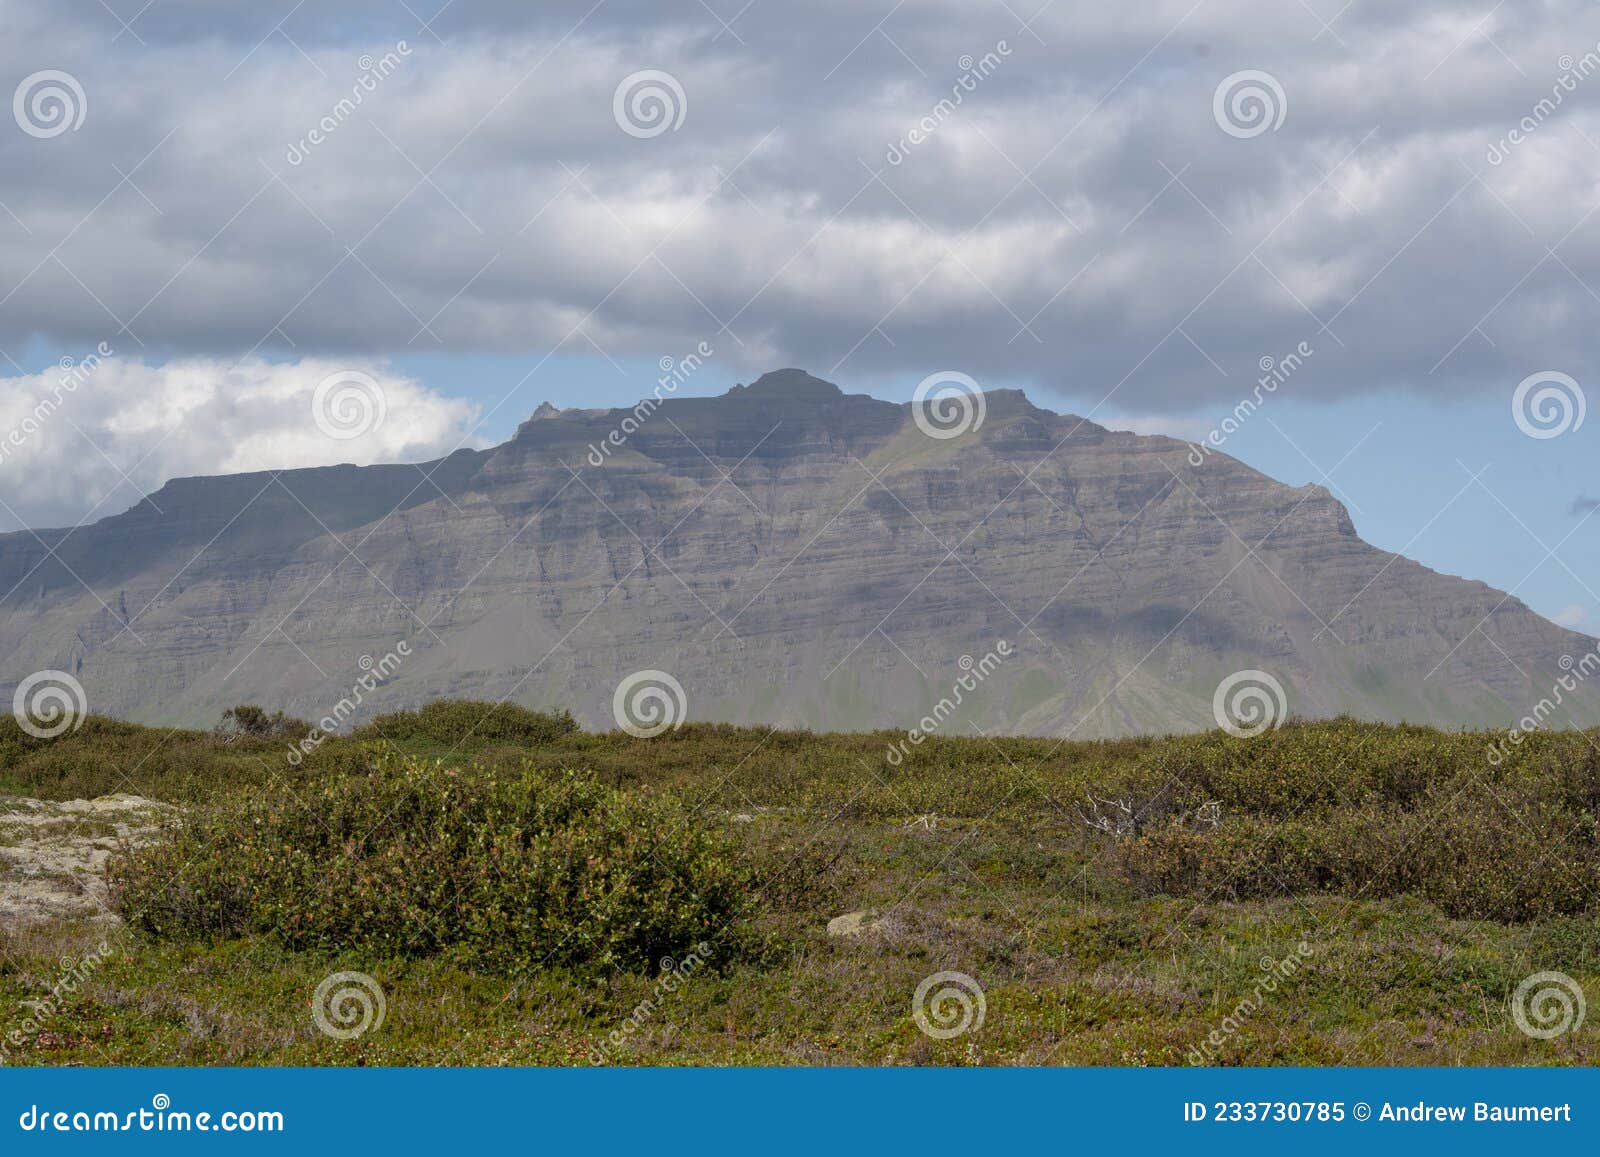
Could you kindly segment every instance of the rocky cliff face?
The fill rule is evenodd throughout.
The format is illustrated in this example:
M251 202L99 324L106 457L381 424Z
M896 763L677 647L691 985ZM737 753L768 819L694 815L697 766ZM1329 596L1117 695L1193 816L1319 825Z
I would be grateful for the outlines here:
M668 399L633 422L630 411L540 411L505 445L419 466L343 467L173 481L129 512L81 529L0 536L0 681L7 690L34 670L64 668L84 684L91 709L154 722L211 723L225 705L252 701L318 719L403 641L407 651L362 702L363 715L450 694L571 708L588 725L611 727L617 684L641 669L669 672L682 687L689 717L831 728L910 727L967 676L961 709L945 729L1096 735L1211 727L1217 684L1238 669L1265 670L1282 684L1290 713L1486 726L1510 723L1550 693L1562 656L1580 657L1594 645L1483 584L1446 576L1361 542L1342 506L1320 487L1288 488L1220 454L1194 467L1183 442L1121 433L1034 407L1020 392L991 392L981 428L951 439L929 438L906 407L853 395L791 369L713 399ZM1558 723L1600 720L1600 699L1585 686L1557 718Z

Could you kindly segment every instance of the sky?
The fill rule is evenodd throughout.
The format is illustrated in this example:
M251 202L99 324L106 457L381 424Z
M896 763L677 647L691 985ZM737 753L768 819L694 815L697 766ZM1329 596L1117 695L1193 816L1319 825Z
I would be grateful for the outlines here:
M1593 4L1152 1L1112 6L1068 0L740 0L354 1L337 5L156 0L14 0L0 9L0 74L13 92L11 123L0 118L0 528L73 524L114 514L174 476L340 462L420 460L505 439L538 405L628 405L650 391L663 361L714 351L679 392L712 395L775 368L798 365L851 391L905 402L927 375L953 371L1112 427L1204 440L1287 483L1328 485L1372 543L1510 591L1561 623L1600 634L1600 418L1585 419L1600 336L1600 10Z

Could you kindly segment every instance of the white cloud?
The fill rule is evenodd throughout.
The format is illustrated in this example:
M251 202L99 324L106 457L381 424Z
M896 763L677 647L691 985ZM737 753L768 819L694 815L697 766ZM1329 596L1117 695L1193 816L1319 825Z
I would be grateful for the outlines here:
M221 359L187 358L154 365L113 355L34 375L0 380L0 513L10 527L73 524L114 514L174 477L337 464L427 460L479 442L469 436L479 412L474 404L445 397L378 361L313 358L287 363L251 357L234 364ZM358 436L343 438L325 432L339 415L318 424L313 406L318 386L325 378L354 371L373 401L381 398L382 419L373 425L376 410L344 410Z
M1576 630L1582 630L1598 625L1591 620L1589 609L1580 604L1570 604L1552 616L1552 620L1562 626Z
M1320 355L1296 385L1308 398L1403 383L1441 395L1514 384L1530 366L1592 364L1600 353L1588 285L1600 284L1589 140L1600 136L1600 78L1586 78L1529 140L1496 165L1485 155L1555 84L1560 56L1593 48L1582 3L1557 0L1483 22L1446 0L1345 8L1323 30L1303 7L1265 0L1196 9L1190 0L1119 6L1060 0L1022 21L1008 6L925 0L884 15L845 0L741 9L732 36L706 8L623 0L445 6L429 31L389 0L354 0L337 22L307 6L285 17L282 37L259 6L162 0L114 42L104 13L41 2L13 4L17 33L0 43L0 75L25 75L42 57L80 78L90 101L83 130L48 140L0 131L0 350L39 340L79 349L112 332L119 347L214 353L416 349L661 357L710 336L739 373L802 364L834 376L916 374L950 363L1028 386L1117 387L1117 403L1144 414L1226 401L1259 357L1311 337ZM1288 94L1283 127L1247 141L1225 135L1211 117L1217 81L1247 67L1271 70ZM613 123L612 91L630 71L668 70L688 94L683 128L641 141ZM962 60L1005 39L1012 51L899 165L884 150L952 93ZM297 165L285 153L351 92L361 55L387 52L405 38L406 58Z
M1101 417L1096 420L1107 429L1145 435L1160 435L1192 442L1202 442L1213 429L1203 419L1160 415L1129 415L1131 416Z

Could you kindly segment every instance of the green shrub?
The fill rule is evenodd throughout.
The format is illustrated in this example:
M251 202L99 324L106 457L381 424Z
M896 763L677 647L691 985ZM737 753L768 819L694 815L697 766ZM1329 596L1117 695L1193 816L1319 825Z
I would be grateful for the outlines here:
M282 710L270 713L260 706L244 704L231 707L224 711L212 734L221 741L230 742L239 737L264 738L301 737L312 728L308 722L286 715Z
M754 905L749 872L734 859L734 844L701 828L671 799L610 789L588 774L537 771L525 764L518 772L440 770L414 759L390 758L366 776L351 776L301 790L233 798L174 822L162 840L118 857L110 871L114 906L130 925L158 939L189 941L251 934L276 936L289 948L362 949L385 955L446 955L461 962L515 971L545 963L640 968L718 936Z
M1522 794L1502 785L1495 788L1473 785L1451 799L1437 798L1415 824L1419 832L1412 849L1418 864L1417 891L1452 916L1508 922L1525 922L1582 912L1592 906L1600 876L1600 853L1596 841L1596 818L1557 800ZM1423 831L1423 818L1434 820Z
M1600 877L1600 853L1595 818L1562 802L1470 783L1436 786L1414 811L1374 806L1340 810L1309 819L1273 821L1247 816L1225 822L1216 831L1196 832L1174 822L1118 843L1117 866L1123 880L1141 895L1187 896L1205 900L1245 900L1330 892L1353 898L1376 899L1411 893L1424 897L1452 917L1520 923L1590 910Z
M58 800L95 797L116 792L129 792L166 800L196 798L226 781L218 770L241 756L255 766L255 758L244 752L265 750L269 744L261 740L241 740L236 750L217 745L204 733L151 728L95 715L87 715L79 728L45 740L26 734L10 714L0 715L0 790L38 798Z
M537 745L553 743L579 729L570 712L539 712L511 703L497 704L479 701L443 699L430 702L416 710L378 716L353 734L358 738L397 741L424 739L454 746L472 741Z

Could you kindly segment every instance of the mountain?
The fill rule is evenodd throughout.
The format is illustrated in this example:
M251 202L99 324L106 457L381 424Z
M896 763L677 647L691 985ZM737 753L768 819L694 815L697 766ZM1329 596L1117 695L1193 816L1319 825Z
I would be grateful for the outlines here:
M930 437L907 406L848 394L799 370L781 370L715 398L654 398L634 410L540 410L505 444L420 465L347 466L174 480L127 512L81 528L0 535L0 682L7 691L40 668L68 670L84 685L91 710L153 722L210 724L225 706L251 701L313 719L327 715L375 663L385 679L361 697L360 715L451 695L570 707L586 725L612 727L614 691L635 671L668 672L681 687L689 718L847 729L912 726L965 680L949 729L1092 736L1211 727L1218 683L1241 669L1272 675L1291 713L1498 727L1529 713L1573 659L1596 645L1482 583L1446 576L1361 541L1342 505L1320 486L1289 488L1220 453L1194 466L1185 442L1118 432L1034 406L1020 391L989 392L982 424L958 437ZM1581 685L1551 725L1600 721L1600 695Z

